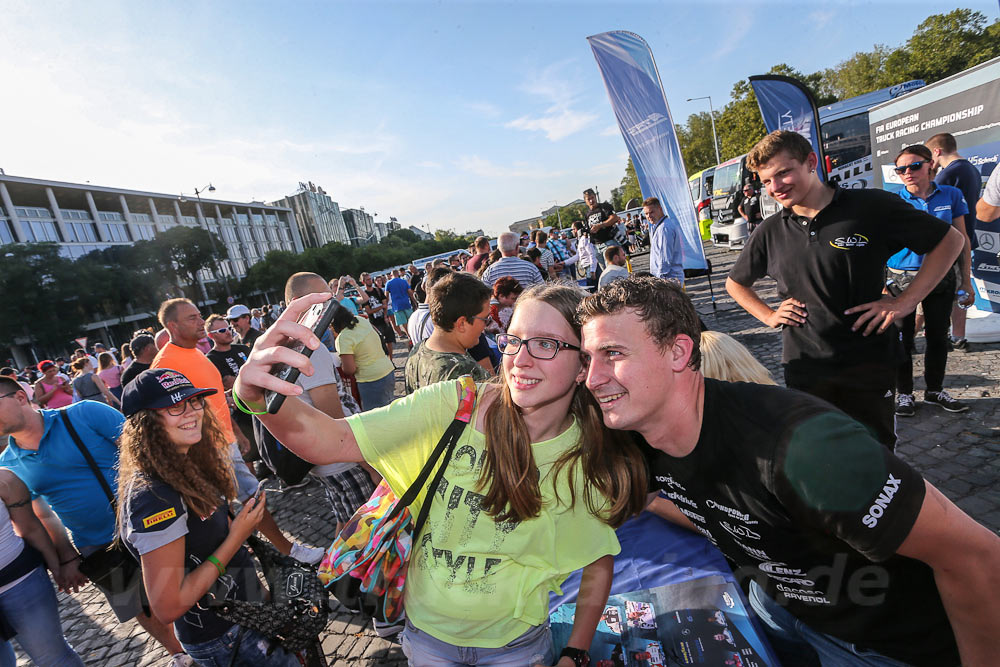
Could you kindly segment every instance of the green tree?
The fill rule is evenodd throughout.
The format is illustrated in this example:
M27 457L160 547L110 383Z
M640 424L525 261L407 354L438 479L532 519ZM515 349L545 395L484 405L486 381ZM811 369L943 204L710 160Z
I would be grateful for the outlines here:
M74 262L59 255L59 245L52 243L36 244L13 244L0 247L0 254L3 258L3 269L0 273L0 292L5 296L0 301L0 344L11 346L20 336L32 339L43 348L60 349L80 333L84 324L89 320L88 313L81 303L80 295L92 286L83 282L74 270Z
M946 14L931 15L920 24L902 49L907 52L907 73L910 78L921 78L929 83L948 77L1000 54L1000 45L995 38L995 30L987 31L986 17L982 13L968 9L956 9Z
M631 157L629 157L627 163L625 173L621 182L622 194L622 198L626 206L629 201L636 199L642 202L643 196Z
M226 247L218 237L199 227L176 226L158 234L152 241L135 243L136 252L169 279L172 284L193 299L200 298L197 280L198 271L209 269L215 272L216 262L227 257Z
M717 164L711 115L707 112L701 112L689 116L685 125L676 125L676 131L688 176ZM718 111L716 115L718 121Z

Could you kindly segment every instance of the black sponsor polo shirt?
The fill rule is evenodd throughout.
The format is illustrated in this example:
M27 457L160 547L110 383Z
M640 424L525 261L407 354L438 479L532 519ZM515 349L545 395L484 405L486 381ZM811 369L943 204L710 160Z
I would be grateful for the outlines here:
M635 436L649 468L649 491L661 491L726 557L744 591L755 580L770 597L811 628L913 665L944 666L959 664L956 642L930 567L923 562L896 554L917 521L926 494L921 475L870 436L866 428L821 400L798 391L746 383L729 383L705 378L702 426L696 447L683 458L650 447L639 435Z
M833 200L812 219L798 216L790 209L784 209L764 220L751 236L728 276L739 284L750 288L761 277L770 276L776 280L780 299L794 298L806 304L808 316L802 327L785 326L783 330L783 363L854 365L874 363L891 363L897 334L891 326L884 333L866 336L850 330L858 315L845 315L844 311L851 307L878 300L884 286L884 265L890 256L906 247L923 255L934 248L947 233L949 225L930 215L914 208L894 194L879 190L834 190Z

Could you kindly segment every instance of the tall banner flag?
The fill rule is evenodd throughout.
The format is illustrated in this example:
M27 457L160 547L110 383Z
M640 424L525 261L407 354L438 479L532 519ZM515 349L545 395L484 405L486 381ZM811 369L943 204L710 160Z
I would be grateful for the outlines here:
M817 171L822 182L827 180L826 167L820 134L820 127L817 108L811 93L805 85L796 79L779 75L756 75L748 78L755 93L765 126L768 132L779 130L788 130L797 132L809 140L819 160Z
M643 196L655 196L660 200L665 214L678 223L681 230L685 268L700 269L707 268L697 217L691 197L685 168L677 140L671 115L652 54L646 42L636 34L625 31L613 31L587 37L601 72L610 101L635 169Z

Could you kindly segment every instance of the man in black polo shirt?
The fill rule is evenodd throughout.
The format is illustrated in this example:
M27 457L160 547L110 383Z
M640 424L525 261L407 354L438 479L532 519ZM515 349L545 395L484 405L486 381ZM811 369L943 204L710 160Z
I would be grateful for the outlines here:
M616 240L617 226L620 221L612 206L605 202L599 202L594 189L588 188L583 193L585 202L589 208L585 222L589 226L591 242L596 246L598 261L602 270L606 267L603 251L610 245L622 245Z
M135 336L130 342L130 347L133 353L134 359L127 369L122 373L121 382L123 388L132 381L139 373L150 368L152 362L158 351L155 345L153 336L144 333Z
M822 397L868 427L885 446L895 448L894 393L898 331L890 325L908 315L949 270L965 242L960 233L933 216L913 208L893 194L879 190L843 190L824 185L815 175L817 157L807 139L794 132L774 131L757 144L747 156L748 168L757 171L764 186L784 209L762 222L751 236L726 281L727 290L738 304L770 327L783 327L783 360L786 385ZM915 279L899 297L883 295L885 261L903 247L927 255ZM752 289L753 284L765 275L776 279L781 305L773 310Z
M960 664L973 665L996 665L1000 622L1000 538L962 512L912 468L878 443L862 425L816 397L782 388L707 379L700 373L700 322L691 301L674 282L635 276L616 282L585 299L578 308L583 352L590 358L585 383L599 403L604 421L610 428L635 432L649 472L649 491L662 492L676 504L670 519L704 535L725 555L784 665L923 665L942 667Z

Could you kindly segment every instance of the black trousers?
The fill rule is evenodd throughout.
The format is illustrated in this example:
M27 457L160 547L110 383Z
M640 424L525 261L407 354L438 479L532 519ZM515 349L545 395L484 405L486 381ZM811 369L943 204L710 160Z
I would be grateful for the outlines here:
M955 291L950 287L942 289L940 286L922 300L926 348L924 356L924 377L927 391L936 392L942 390L946 368L949 345L948 335ZM915 311L898 323L903 353L897 373L897 387L900 394L913 394L913 355L915 332Z
M828 402L865 426L875 439L893 451L896 442L894 404L895 365L873 363L849 367L815 364L803 364L797 363L784 365L785 382L787 387L808 393Z

